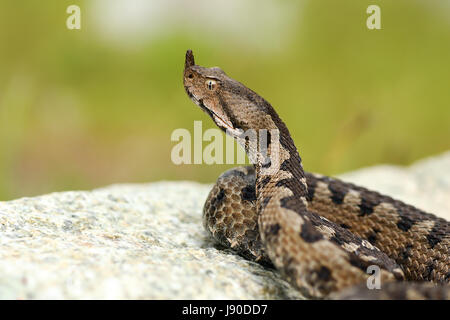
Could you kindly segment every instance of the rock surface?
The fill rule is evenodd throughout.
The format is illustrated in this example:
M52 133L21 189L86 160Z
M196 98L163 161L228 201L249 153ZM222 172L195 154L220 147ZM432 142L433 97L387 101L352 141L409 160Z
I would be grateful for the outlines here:
M211 186L190 182L159 182L147 184L116 185L91 191L64 192L0 203L0 299L301 299L301 295L279 277L276 271L267 269L255 263L247 261L231 251L216 246L208 237L202 226L200 210ZM398 198L450 220L450 151L442 155L424 160L408 168L380 166L360 170L340 176L346 180L361 184Z

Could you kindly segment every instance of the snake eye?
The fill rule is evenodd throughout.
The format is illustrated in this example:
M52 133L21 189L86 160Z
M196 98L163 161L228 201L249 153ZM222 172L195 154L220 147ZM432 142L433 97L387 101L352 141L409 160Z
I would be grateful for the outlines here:
M207 89L211 90L211 91L215 90L217 86L217 82L215 80L209 79L207 80L206 81L206 85Z
M192 73L191 72L188 76L189 79L192 79L194 77Z

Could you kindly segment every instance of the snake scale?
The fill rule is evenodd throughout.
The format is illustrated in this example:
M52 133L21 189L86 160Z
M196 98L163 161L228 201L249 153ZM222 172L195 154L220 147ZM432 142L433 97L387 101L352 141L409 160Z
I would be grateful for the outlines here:
M236 139L245 149L249 158L253 159L253 166L234 168L222 174L208 196L203 211L203 222L206 229L217 241L235 250L246 258L273 265L283 277L307 297L313 298L362 299L446 299L450 297L449 283L450 277L450 222L380 193L333 178L303 171L301 158L285 124L267 101L239 82L229 77L219 67L207 68L195 64L192 50L186 52L183 80L185 91L193 102L209 115L218 127ZM368 279L371 275L367 268L374 267L378 268L379 289L369 289ZM265 137L256 135L257 142L256 147L244 133L250 130L268 132ZM258 147L262 141L267 143L267 150Z

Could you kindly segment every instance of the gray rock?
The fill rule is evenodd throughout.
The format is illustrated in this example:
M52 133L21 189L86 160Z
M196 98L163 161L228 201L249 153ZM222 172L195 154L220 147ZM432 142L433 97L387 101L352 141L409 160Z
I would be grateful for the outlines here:
M201 214L203 203L211 186L190 182L159 182L147 184L116 185L91 191L64 192L0 203L0 299L302 299L301 295L280 278L277 272L248 261L228 250L218 247L211 241L202 227ZM450 205L450 152L422 161L408 168L381 166L361 170L341 176L347 180L376 189L449 219Z

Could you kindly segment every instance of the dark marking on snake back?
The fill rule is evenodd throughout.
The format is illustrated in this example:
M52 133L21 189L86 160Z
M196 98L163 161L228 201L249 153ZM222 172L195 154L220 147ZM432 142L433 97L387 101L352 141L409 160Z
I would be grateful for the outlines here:
M373 234L370 234L367 238L368 241L373 245L375 245L377 238L376 234L375 233L371 233Z
M437 243L441 242L445 235L444 233L439 231L435 225L431 230L427 236L427 240L430 245L431 248L434 248Z
M241 197L243 200L250 201L255 201L256 199L256 193L255 186L253 185L248 185L242 189L241 192Z
M307 183L307 195L306 197L309 202L310 202L313 200L317 184L317 181L314 179L309 179L309 177L306 178L308 178Z
M277 181L276 186L279 187L286 187L290 189L289 187L290 183L293 183L293 179L295 178L286 178L288 179L284 179ZM299 197L306 192L306 188L305 188L302 183L299 187L301 193L299 193L296 195L299 199ZM295 193L293 189L294 194L299 191L296 190Z
M259 185L262 189L264 187L270 182L271 178L270 176L267 176L265 177L261 180L259 181Z
M269 234L274 235L276 236L278 233L281 227L280 226L277 222L276 224L271 225L268 230Z
M362 216L369 215L373 213L375 207L381 203L381 199L374 196L369 193L364 194L366 195L361 194L361 203L359 204L360 214L358 215Z
M331 273L330 269L324 266L322 266L317 272L318 279L325 282L330 280L331 278Z
M331 200L336 204L342 204L344 198L347 193L348 193L349 189L345 186L335 181L331 181L328 185L328 188L331 193Z
M298 202L300 198L294 195L292 196L291 196L280 199L280 206L287 209L297 212L301 212L304 210L306 210L305 206L302 202Z
M304 241L309 242L307 243L312 243L323 239L323 235L317 231L311 223L306 221L301 227L301 230L300 235Z
M307 191L305 185L296 183L294 176L292 178L288 178L280 180L276 183L276 187L283 187L288 189L292 191L292 195L281 199L280 202L281 207L292 210L298 213L306 211L305 205L300 200Z
M216 197L213 198L211 202L211 205L217 208L223 201L225 197L225 190L221 188L220 189Z
M264 232L267 241L272 241L272 239L277 239L277 236L281 228L281 226L277 223L274 224L269 226L268 227Z
M381 232L380 231L379 229L375 228L373 228L373 232L371 233L367 236L367 240L373 245L375 245L375 243L377 240L377 233Z
M397 222L397 227L401 230L406 232L412 227L415 222L410 218L406 216L401 216L401 218L399 222Z

